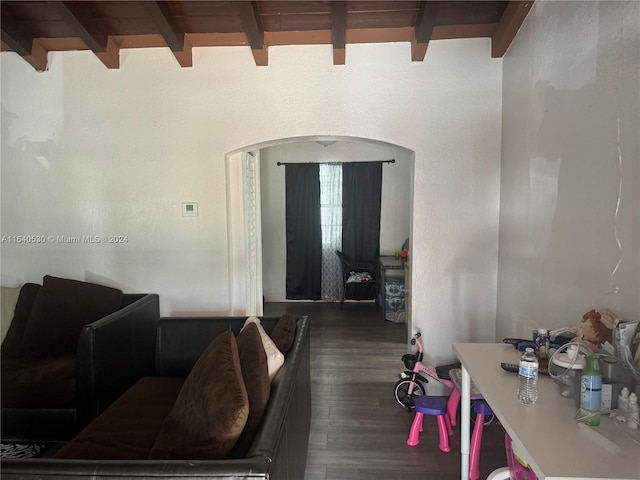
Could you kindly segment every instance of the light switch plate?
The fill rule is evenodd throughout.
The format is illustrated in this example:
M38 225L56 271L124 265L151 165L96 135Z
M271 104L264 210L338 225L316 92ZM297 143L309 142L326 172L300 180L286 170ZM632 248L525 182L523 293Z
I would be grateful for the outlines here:
M182 216L185 217L198 217L198 203L196 202L183 202L182 205Z

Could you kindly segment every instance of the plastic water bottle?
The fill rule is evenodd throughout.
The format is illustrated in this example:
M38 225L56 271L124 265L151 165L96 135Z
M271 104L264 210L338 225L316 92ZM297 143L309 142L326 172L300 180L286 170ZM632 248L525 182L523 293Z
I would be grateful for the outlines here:
M538 398L538 388L537 388L539 364L532 347L527 347L521 357L519 363L519 383L517 393L517 395L521 402L525 404L534 404Z
M580 407L580 411L582 419L581 422L591 426L598 426L600 422L602 380L600 372L598 356L594 355L587 355L585 359L586 363L582 375L581 384Z
M629 415L628 426L633 429L638 429L640 418L637 396L633 391L629 396L627 410Z

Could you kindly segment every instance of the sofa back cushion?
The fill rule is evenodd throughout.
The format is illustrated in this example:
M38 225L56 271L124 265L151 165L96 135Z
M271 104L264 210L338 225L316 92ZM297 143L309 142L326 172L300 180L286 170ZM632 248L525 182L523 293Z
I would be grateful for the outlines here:
M207 460L221 459L227 456L239 438L246 424L249 412L249 406L247 393L242 376L240 361L235 335L229 330L219 335L212 341L196 363L185 381L171 412L164 421L160 432L149 455L149 459L174 459Z
M243 379L247 392L249 407L249 415L246 424L238 441L229 454L227 458L243 458L250 447L259 428L269 400L271 385L269 378L266 354L257 325L252 322L238 334L236 339L238 347Z
M122 303L122 290L81 281L59 278L46 275L43 280L43 286L38 291L29 316L22 341L22 346L27 352L37 355L45 356L50 355L72 355L76 353L78 336L84 325L93 322L118 310Z
M11 320L4 340L2 344L2 355L7 356L16 357L21 355L23 351L22 346L22 341L28 320L32 307L41 285L30 283L26 283L20 289L18 297L14 305L13 311L11 312L13 316L6 319L7 321ZM3 312L3 322L5 321Z
M280 318L269 334L277 348L285 355L289 352L295 338L296 330L296 319L291 313L285 313Z

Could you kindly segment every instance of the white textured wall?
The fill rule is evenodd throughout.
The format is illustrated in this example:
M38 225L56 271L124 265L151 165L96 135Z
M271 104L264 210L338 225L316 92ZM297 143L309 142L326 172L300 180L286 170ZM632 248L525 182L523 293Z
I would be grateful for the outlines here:
M411 203L411 183L413 179L413 156L411 152L399 147L364 141L347 140L343 139L332 145L325 147L311 140L290 142L261 150L261 170L263 227L262 231L264 291L265 301L276 302L286 301L286 231L285 166L277 166L278 162L348 162L385 160L396 159L395 164L383 164L380 241L380 250L382 255L391 255L400 250L403 243L410 233Z
M640 121L640 2L536 2L518 35L504 59L499 281L497 337L530 335L531 328L543 327L554 328L578 324L584 312L596 307L607 307L624 318L637 320L640 315Z
M168 49L122 50L120 70L108 70L89 52L50 53L50 71L38 74L14 53L2 53L2 235L128 235L128 243L120 245L86 244L2 245L2 284L8 286L39 280L46 273L116 285L126 290L160 293L162 314L228 312L228 298L224 160L226 152L276 139L310 135L354 136L395 144L415 152L413 243L413 325L423 331L428 352L437 359L452 359L452 340L488 340L495 336L502 60L491 58L488 38L431 42L425 62L410 63L410 44L348 45L346 66L332 66L331 46L271 47L268 68L256 68L248 47L194 48L194 68L181 69ZM199 201L200 217L182 218L179 211L182 201Z

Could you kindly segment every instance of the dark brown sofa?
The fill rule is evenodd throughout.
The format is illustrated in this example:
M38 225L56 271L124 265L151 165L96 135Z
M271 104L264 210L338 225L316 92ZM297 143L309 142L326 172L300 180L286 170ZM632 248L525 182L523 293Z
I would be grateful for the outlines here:
M3 479L20 478L181 478L302 480L305 472L311 411L309 320L305 317L295 319L295 334L283 365L270 383L270 394L260 423L242 458L226 458L214 460L187 458L159 458L150 451L157 450L159 433L167 425L164 421L178 402L180 393L216 341L222 336L238 335L246 319L237 317L208 317L204 318L161 318L158 324L155 375L141 379L108 409L52 458L40 458L28 460L5 460L1 463ZM259 321L270 336L280 318L264 317ZM208 391L202 391L200 396L206 401Z
M141 377L153 371L156 326L159 318L159 297L154 294L123 294L120 290L84 282L45 276L42 284L28 283L21 288L12 321L2 346L2 441L57 441L70 439Z

